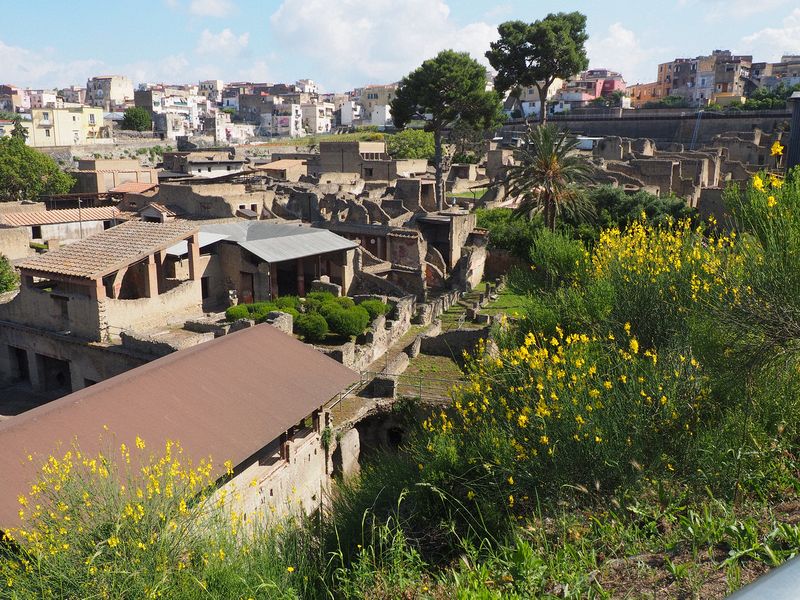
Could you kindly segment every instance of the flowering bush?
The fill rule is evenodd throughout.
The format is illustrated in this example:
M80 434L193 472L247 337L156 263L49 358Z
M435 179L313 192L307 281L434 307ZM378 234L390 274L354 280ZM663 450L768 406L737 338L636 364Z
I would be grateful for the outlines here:
M213 462L209 457L193 465L178 443L168 441L160 454L149 454L144 441L137 437L133 448L121 443L118 451L88 456L76 444L60 456L49 456L41 468L40 477L27 493L19 496L21 525L5 533L5 550L0 550L0 581L6 590L2 597L115 598L198 597L256 597L258 588L280 590L276 597L297 597L308 583L291 576L284 559L294 571L296 556L291 550L281 555L276 547L291 540L288 527L283 537L277 532L267 535L266 525L228 508L225 493L213 494ZM250 539L242 535L244 529L265 533Z

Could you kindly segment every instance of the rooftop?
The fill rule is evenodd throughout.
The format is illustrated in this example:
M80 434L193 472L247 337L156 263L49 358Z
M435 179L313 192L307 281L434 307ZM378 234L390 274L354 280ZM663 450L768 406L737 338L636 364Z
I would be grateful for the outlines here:
M358 243L344 238L324 229L313 228L305 226L259 221L241 221L201 226L200 246L203 247L206 240L234 242L266 262L275 263L330 252L357 248ZM179 256L187 252L187 242L181 242L167 249L168 254Z
M96 279L142 259L155 252L169 247L198 231L197 225L185 222L155 223L139 221L129 221L82 240L23 262L18 266L22 270L34 271L81 278Z
M0 225L7 225L13 227L32 226L52 224L120 219L130 219L133 215L129 213L123 212L112 206L105 207L90 207L78 209L60 209L44 211L16 212L0 214Z
M196 461L212 455L216 469L214 476L224 475L223 461L229 460L235 465L241 464L281 434L322 406L359 378L357 374L311 347L265 323L177 352L4 421L0 423L0 444L5 449L0 455L0 527L18 524L18 495L27 491L37 476L39 465L60 446L63 452L76 438L84 453L108 452L108 440L100 440L106 428L115 438L115 445L124 442L131 446L138 435L152 448L163 448L167 440L180 441L186 455ZM29 453L35 457L33 461L26 460ZM231 357L248 357L232 361Z

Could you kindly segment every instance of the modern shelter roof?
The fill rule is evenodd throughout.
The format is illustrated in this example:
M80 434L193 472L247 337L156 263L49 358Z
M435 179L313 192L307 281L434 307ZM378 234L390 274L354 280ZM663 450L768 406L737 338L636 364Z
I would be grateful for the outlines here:
M123 442L132 448L137 435L157 452L168 440L179 441L186 455L195 461L211 455L216 468L215 477L225 474L224 460L239 466L283 433L322 406L360 378L356 373L313 348L267 324L261 324L169 355L11 418L0 423L0 528L18 525L18 495L26 492L37 477L39 465L52 453L65 452L75 440L85 454L107 453L112 442L117 446Z

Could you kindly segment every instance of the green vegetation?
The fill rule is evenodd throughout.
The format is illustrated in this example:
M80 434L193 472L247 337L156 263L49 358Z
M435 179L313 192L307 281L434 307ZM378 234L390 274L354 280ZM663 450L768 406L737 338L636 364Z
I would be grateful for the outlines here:
M578 12L561 13L549 14L543 19L530 23L519 21L503 22L498 28L499 40L492 42L486 56L492 67L496 70L495 87L500 93L517 88L535 87L542 102L539 118L540 125L546 123L548 90L557 78L567 79L588 67L589 62L585 47L588 36L586 32L586 16Z
M0 138L0 201L36 200L41 195L68 193L76 181L69 175L63 172L55 161L47 155L25 145L24 140L17 137Z
M391 105L392 116L395 126L401 129L422 115L430 115L425 124L425 130L433 133L435 151L433 159L436 172L436 186L435 193L437 206L440 210L444 205L443 156L442 139L445 128L453 126L460 122L484 130L490 130L500 124L504 118L499 94L494 91L486 91L486 69L467 54L446 50L441 52L434 58L424 61L421 66L401 80Z
M0 294L13 290L17 287L19 280L18 275L8 259L4 255L0 254Z
M326 338L329 331L329 327L327 322L323 316L317 313L311 313L309 314L303 314L299 315L295 323L295 331L304 338L305 341L312 342L323 342Z
M152 129L152 120L149 112L145 109L141 107L132 107L125 110L121 126L122 130L149 131Z
M657 101L650 101L643 104L641 108L646 109L675 108L688 108L689 106L688 100L680 96L668 96Z
M435 151L433 134L427 131L412 129L405 129L394 135L386 136L387 148L388 153L393 157L399 159L422 159L429 160L433 158Z
M509 196L519 198L519 205L515 210L516 214L530 218L533 214L541 212L545 225L554 232L558 218L565 214L578 221L590 219L593 213L592 206L585 201L585 196L576 189L575 184L586 181L592 168L586 157L576 152L578 141L566 131L560 131L552 124L527 129L520 148L515 154L516 164L507 169L504 182Z
M751 94L741 106L735 107L744 110L758 110L783 109L787 107L787 101L794 91L800 91L800 84L792 86L787 86L782 83L773 90L768 90L764 88L758 88Z
M351 297L335 297L331 292L310 292L304 300L294 296L281 296L272 301L238 305L228 308L225 312L226 321L234 321L240 319L252 319L259 323L264 321L269 313L276 311L285 312L293 316L295 333L312 342L324 342L330 334L343 338L349 338L362 334L377 316L387 314L390 309L389 305L377 299L366 299L357 306Z
M725 195L737 227L730 235L715 235L688 222L655 224L644 219L603 230L590 248L565 234L539 227L528 248L532 276L513 278L502 299L517 315L495 326L493 347L478 347L462 368L464 380L448 405L431 409L400 402L391 418L408 426L401 449L373 453L358 476L336 485L330 510L305 522L294 518L271 529L251 522L260 514L242 515L221 509L226 500L203 502L212 489L206 460L189 472L174 447L150 459L151 477L142 484L128 478L128 448L97 458L72 453L46 462L41 481L21 499L24 528L8 533L23 545L2 547L0 578L11 597L108 597L419 598L645 597L656 592L667 597L721 597L800 551L800 481L796 448L800 439L800 383L796 377L800 355L800 170L787 179L761 174L743 189L730 188ZM351 300L315 292L300 306L308 314L337 314L358 309ZM431 379L462 378L455 360L418 361L416 374Z

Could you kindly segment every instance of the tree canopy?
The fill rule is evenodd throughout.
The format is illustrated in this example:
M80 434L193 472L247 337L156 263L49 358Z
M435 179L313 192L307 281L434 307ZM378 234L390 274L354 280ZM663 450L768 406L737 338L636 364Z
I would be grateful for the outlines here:
M424 159L429 160L433 158L435 153L435 148L433 136L431 132L415 129L405 129L392 136L386 136L387 150L392 157L399 159Z
M35 200L41 195L48 194L60 194L69 192L74 183L74 179L60 169L58 165L51 157L25 145L24 140L14 137L0 139L0 201Z
M587 68L589 63L585 47L588 36L586 32L586 16L579 12L561 13L549 14L543 19L530 24L519 20L504 22L498 27L499 39L491 44L486 56L492 66L497 72L495 79L495 89L502 92L518 87L537 87L541 101L540 123L546 122L546 94L556 78L566 79Z
M486 69L466 53L444 50L435 57L424 62L421 66L401 80L391 107L392 116L395 126L402 129L413 119L425 119L425 130L433 133L435 146L434 163L436 170L436 190L437 206L442 208L444 197L442 163L442 130L461 121L482 129L490 129L500 124L503 118L502 107L499 94L493 91L486 91Z
M141 107L133 107L128 109L124 113L121 128L125 130L148 131L152 129L152 120L148 111Z

